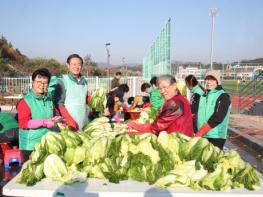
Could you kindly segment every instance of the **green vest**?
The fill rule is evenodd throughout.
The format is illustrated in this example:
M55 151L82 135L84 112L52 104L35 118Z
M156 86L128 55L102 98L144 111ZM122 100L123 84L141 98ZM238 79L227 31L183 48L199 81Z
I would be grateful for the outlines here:
M152 106L153 109L157 111L163 106L164 102L165 102L163 97L161 95L158 89L159 88L156 88L150 87L149 91L150 97L150 102Z
M57 77L56 76L52 76L50 79L50 80L47 91L48 96L54 101L54 95L55 89L57 82Z
M205 94L203 94L200 98L199 106L198 111L198 129L200 129L204 124L208 122L209 119L212 115L214 113L217 100L221 94L225 93L224 89L218 90L214 89ZM230 104L228 111L223 121L218 125L212 129L207 133L204 136L204 138L213 138L226 139L230 112L231 110L232 104Z
M38 96L30 90L29 92L24 98L25 101L29 107L31 112L31 119L53 118L53 104L51 98L50 98L46 96L43 98L39 96ZM37 143L41 140L42 136L46 134L48 130L47 128L27 129L21 129L20 127L19 132L19 148L22 150L33 150L36 143Z
M80 130L81 130L88 120L88 107L86 103L86 99L88 92L88 90L87 81L85 80L84 84L78 84L74 78L69 74L62 76L63 83L66 90L66 95L64 104L69 113L76 122L77 123Z
M196 93L201 96L202 94L203 96L204 92L199 85L196 85L196 86L192 88L191 93L194 94Z

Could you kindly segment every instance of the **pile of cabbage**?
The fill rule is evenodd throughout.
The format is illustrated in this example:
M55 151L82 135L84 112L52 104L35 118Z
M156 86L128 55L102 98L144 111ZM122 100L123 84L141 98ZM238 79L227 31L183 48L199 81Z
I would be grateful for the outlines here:
M96 112L100 112L98 113L103 114L106 104L106 92L105 88L100 87L100 88L93 92L92 96L91 94L91 99L89 105L92 110L92 111Z
M156 120L157 113L153 108L150 107L142 109L140 113L140 117L136 120L134 121L139 124L150 123L154 122L155 118Z
M249 190L255 190L260 188L260 181L256 171L250 164L242 160L237 152L233 150L225 152L221 151L203 138L190 138L177 132L168 135L165 131L158 136L152 134L126 135L126 124L110 124L106 118L98 118L86 126L82 132L72 132L66 128L60 133L48 132L35 147L28 162L24 164L19 176L18 183L29 185L33 185L37 182L46 177L52 180L70 184L77 181L85 181L90 178L108 179L110 182L117 183L121 181L130 179L142 182L147 182L161 188L172 187L189 187L196 191L200 191L203 188L210 190L227 191L233 188L245 188Z

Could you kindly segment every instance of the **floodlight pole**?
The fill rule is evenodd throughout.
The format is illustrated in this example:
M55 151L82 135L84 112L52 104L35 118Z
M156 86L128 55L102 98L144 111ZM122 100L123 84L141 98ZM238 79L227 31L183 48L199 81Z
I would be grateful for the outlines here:
M123 70L125 73L126 76L128 74L126 73L127 69L127 67L126 67L126 72L125 69L125 57L122 57L122 62Z
M110 52L108 48L109 45L110 47L110 43L106 43L105 46L107 54L107 62L108 74L109 77L109 72L110 58Z
M213 67L213 52L214 42L213 44L214 36L214 30L215 16L217 16L218 11L217 8L210 8L210 15L212 18L212 23L211 38L211 47L210 62L210 68L212 71Z

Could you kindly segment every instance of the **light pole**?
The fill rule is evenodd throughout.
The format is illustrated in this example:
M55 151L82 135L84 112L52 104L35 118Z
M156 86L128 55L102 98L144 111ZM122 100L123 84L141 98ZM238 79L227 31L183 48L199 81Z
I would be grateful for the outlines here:
M223 70L222 75L222 80L224 80L224 71L225 73L224 68L224 64L222 64L222 72Z
M210 15L212 18L212 23L211 38L211 47L210 62L210 68L212 71L213 67L213 47L214 43L213 45L214 28L215 16L217 16L218 10L217 8L210 8Z
M122 61L123 71L123 73L124 71L126 76L127 74L125 70L125 57L122 57Z
M109 69L110 61L110 53L108 47L109 45L110 47L110 43L106 43L105 46L107 54L107 68ZM109 70L108 71L108 77L109 75Z

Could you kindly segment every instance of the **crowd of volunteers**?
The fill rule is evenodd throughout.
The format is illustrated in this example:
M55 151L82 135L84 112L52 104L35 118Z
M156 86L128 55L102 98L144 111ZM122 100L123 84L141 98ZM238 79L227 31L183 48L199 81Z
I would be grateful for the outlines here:
M185 83L191 94L190 103L184 94L180 89L176 80L172 75L162 75L158 77L153 77L150 81L142 84L141 89L142 95L137 96L126 99L125 95L129 90L128 84L121 84L122 72L117 72L111 84L111 89L107 94L107 101L105 110L103 115L109 118L110 121L120 122L120 110L128 112L137 108L145 108L150 107L156 111L157 117L152 123L138 124L131 120L126 121L128 134L133 134L130 131L136 130L138 134L143 133L152 133L157 135L162 131L166 131L167 133L180 132L190 137L201 137L206 138L213 144L222 150L227 137L227 130L231 106L230 96L225 92L221 85L220 73L214 70L209 70L204 77L205 89L192 74L185 78ZM36 70L32 75L32 89L17 103L18 120L18 124L13 117L6 113L0 112L0 135L1 143L19 138L19 149L21 150L24 160L28 159L35 146L49 130L58 131L55 122L63 119L73 132L82 130L83 126L88 123L88 106L90 98L88 94L89 85L86 80L81 74L83 66L83 59L77 54L72 54L67 59L67 63L68 73L59 78L52 76L50 72L44 68ZM126 117L125 120L130 119Z

